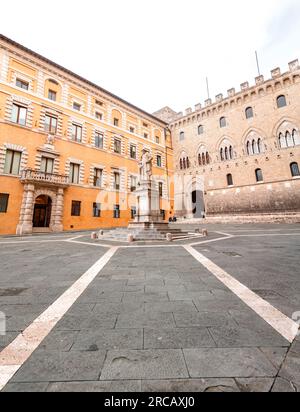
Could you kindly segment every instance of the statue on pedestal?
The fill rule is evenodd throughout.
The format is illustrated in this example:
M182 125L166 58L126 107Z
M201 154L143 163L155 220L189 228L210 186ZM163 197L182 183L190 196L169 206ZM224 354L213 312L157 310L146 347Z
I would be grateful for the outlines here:
M150 181L152 176L152 162L153 158L148 151L144 149L142 153L142 158L139 164L140 177L140 181Z

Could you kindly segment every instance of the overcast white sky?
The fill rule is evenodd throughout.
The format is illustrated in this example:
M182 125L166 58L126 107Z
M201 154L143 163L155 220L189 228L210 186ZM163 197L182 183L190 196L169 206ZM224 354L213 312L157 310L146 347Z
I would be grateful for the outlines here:
M259 52L261 71L266 77L270 77L270 70L278 66L286 71L288 62L300 57L300 0L294 0L97 0L52 0L48 2L40 0L15 0L11 2L2 2L0 32L13 39L148 111L152 112L166 105L179 112L207 98L205 79L208 75L212 97L221 92L225 94L233 86L237 88L245 80L252 84L257 73L255 57L255 49Z

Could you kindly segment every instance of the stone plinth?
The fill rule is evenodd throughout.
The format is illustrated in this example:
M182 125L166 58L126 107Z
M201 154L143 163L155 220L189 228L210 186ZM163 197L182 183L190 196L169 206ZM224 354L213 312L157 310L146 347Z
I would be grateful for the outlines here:
M140 223L163 222L161 215L160 217L159 195L159 191L155 188L152 187L152 181L140 181L140 188L136 190L135 194L137 199L137 213L135 218L134 223Z

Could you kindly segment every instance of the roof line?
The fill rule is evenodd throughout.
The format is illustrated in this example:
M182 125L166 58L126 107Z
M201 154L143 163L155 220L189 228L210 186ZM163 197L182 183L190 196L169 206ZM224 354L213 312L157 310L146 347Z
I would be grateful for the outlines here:
M92 82L64 67L39 54L11 39L7 37L0 33L0 40L10 44L15 47L43 61L48 64L49 64L66 73L69 75L74 77L82 82L87 83L88 85L97 89L103 93L127 105L133 109L138 111L160 123L166 126L169 124L138 107L110 92Z

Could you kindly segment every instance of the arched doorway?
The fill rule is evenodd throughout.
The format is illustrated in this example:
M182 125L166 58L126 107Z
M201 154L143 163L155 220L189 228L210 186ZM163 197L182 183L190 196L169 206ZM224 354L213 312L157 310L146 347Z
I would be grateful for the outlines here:
M192 193L192 205L193 217L196 218L203 218L205 215L205 207L204 196L203 191L199 190L194 190Z
M36 228L49 228L50 226L51 214L52 205L52 201L50 197L45 195L41 195L36 198L34 207L33 220L33 227Z

